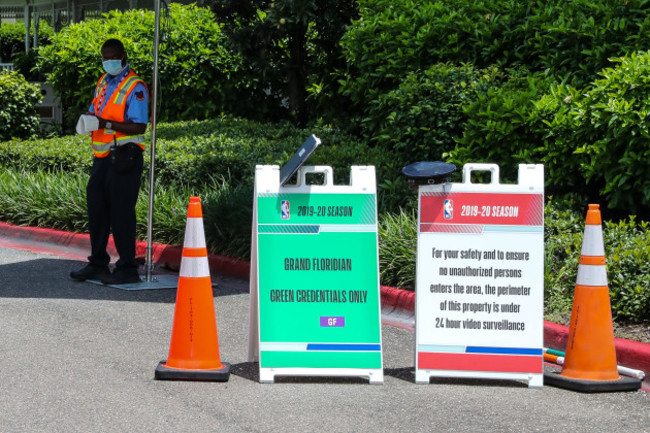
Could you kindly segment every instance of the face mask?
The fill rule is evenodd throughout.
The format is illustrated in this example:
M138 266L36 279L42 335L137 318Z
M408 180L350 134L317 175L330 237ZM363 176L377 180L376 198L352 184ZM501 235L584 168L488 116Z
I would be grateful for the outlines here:
M122 60L105 60L102 64L105 71L107 73L112 76L114 76L118 74L122 69Z

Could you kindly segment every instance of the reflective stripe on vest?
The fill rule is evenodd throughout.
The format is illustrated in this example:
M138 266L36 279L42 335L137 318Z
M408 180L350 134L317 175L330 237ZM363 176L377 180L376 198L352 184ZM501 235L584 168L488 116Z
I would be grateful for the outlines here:
M109 151L113 145L118 146L128 143L144 143L145 139L144 135L135 135L133 136L124 136L119 139L115 139L112 141L107 143L99 141L92 141L93 149L97 154L97 152L104 153ZM109 135L113 138L113 134L106 134Z
M93 101L95 112L99 116L109 121L124 122L126 107L126 102L130 94L138 83L142 83L148 92L147 86L132 70L127 75L118 85L111 95L105 95L107 99L104 106L100 112L100 97L104 89L108 84L108 79L107 74L103 75L98 82L95 93L95 97ZM96 157L102 158L107 156L112 146L115 145L119 146L129 142L136 143L144 150L144 145L145 139L144 135L134 135L130 136L118 131L108 133L106 129L101 129L92 132L92 146Z
M95 104L95 100L100 94L104 86L107 85L108 79L108 74L104 74L100 79L97 84L95 91L93 102L93 106Z
M138 77L134 75L135 76L127 76L118 86L114 92L115 96L113 103L117 105L121 105L125 103L127 95L129 94L138 82L142 81Z

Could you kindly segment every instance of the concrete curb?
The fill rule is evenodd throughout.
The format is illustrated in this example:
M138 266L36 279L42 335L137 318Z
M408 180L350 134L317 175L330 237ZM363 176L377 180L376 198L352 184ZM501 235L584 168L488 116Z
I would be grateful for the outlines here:
M85 260L90 248L89 235L72 233L51 229L17 226L0 222L0 235L9 239L10 246L45 252L52 251L51 245L57 245L56 253L62 256L78 260ZM387 324L412 331L414 331L415 292L381 285L382 320ZM643 388L650 392L650 344L619 338L615 338L615 344L618 363L627 367L644 371L646 375ZM250 275L250 262L219 255L210 254L208 258L211 271L227 276L247 280ZM157 265L177 271L180 266L182 247L154 243L152 247L153 262ZM550 322L544 320L544 346L558 350L565 350L569 327ZM136 247L136 254L143 257L146 253L146 242L138 241ZM116 253L111 237L108 252L115 257Z

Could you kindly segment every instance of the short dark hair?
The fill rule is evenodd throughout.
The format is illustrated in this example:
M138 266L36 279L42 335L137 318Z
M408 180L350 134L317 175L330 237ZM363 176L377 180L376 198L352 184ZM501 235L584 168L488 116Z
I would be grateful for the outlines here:
M106 48L112 48L118 50L119 50L119 52L125 53L125 49L123 44L120 40L112 38L105 41L101 49L103 50Z

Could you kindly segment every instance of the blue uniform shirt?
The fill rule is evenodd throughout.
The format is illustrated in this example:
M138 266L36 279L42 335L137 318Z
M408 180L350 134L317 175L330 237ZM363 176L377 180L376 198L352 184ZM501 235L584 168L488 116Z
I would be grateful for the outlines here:
M125 122L147 124L149 117L148 111L149 105L149 96L146 88L140 81L127 98L125 114ZM107 97L111 95L122 80L129 72L131 68L127 65L123 71L114 77L108 76L108 83L106 93ZM94 104L91 104L89 112L96 115L94 108ZM101 111L109 98L105 97L100 110Z

